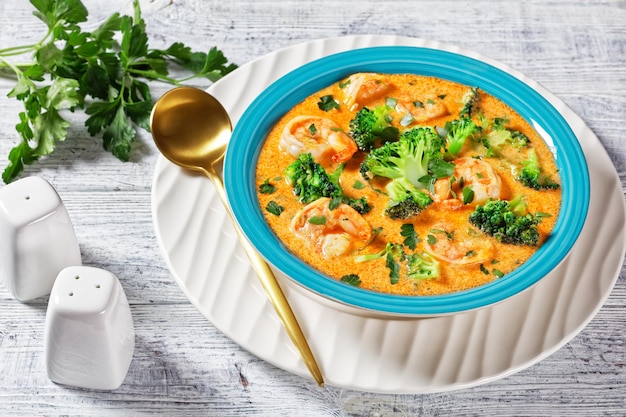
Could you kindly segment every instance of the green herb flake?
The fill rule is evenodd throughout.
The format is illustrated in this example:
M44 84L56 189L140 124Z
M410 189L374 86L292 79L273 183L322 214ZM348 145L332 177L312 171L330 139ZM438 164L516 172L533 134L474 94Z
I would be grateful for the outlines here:
M448 240L453 240L454 238L455 231L448 232L448 231L441 229L430 229L430 232L433 234L441 234L445 235Z
M309 133L313 136L317 133L317 129L315 125L315 124L312 123L308 128Z
M326 95L322 96L317 104L319 109L327 112L333 109L339 109L340 107L339 102L335 100L333 96L331 95Z
M401 231L400 235L404 237L403 244L410 248L411 250L415 249L419 241L419 237L417 233L416 233L414 229L414 225L410 223L402 224Z
M355 286L360 286L361 282L360 277L356 274L348 274L341 277L340 280L345 283Z
M329 204L329 208L330 210L334 210L337 209L342 202L342 197L334 197L330 200Z
M278 216L284 211L284 207L281 206L274 201L273 200L268 203L265 210L272 214Z
M386 254L386 266L390 271L389 275L391 284L397 284L399 280L400 274L400 267L401 267L400 263L396 261L391 251Z
M327 221L327 220L326 216L322 216L312 216L308 219L308 223L315 225L325 225Z
M357 179L351 187L357 190L361 190L365 188L366 186L363 182Z
M474 198L474 192L472 188L468 186L469 187L465 187L462 189L463 199L463 204L468 204L472 202Z
M480 271L484 273L485 275L489 275L489 272L483 264L481 262L480 267Z
M433 235L432 234L428 234L427 237L427 243L431 245L433 245L437 242L437 238Z
M271 183L269 178L267 178L259 187L259 192L263 194L271 194L275 192L276 191L276 187Z
M493 269L493 271L492 272L495 277L500 278L504 276L504 273L501 271L497 269Z

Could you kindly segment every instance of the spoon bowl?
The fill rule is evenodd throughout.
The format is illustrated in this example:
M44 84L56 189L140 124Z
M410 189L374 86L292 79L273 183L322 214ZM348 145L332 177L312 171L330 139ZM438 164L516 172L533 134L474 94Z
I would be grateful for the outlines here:
M172 162L187 169L213 171L215 163L223 159L228 141L232 131L232 124L225 109L217 99L200 89L188 87L180 87L169 91L163 95L156 104L151 115L151 129L154 140L161 153Z
M323 386L323 377L297 320L278 282L269 266L244 235L233 216L227 198L223 181L216 168L223 162L228 141L232 132L232 125L227 112L214 97L202 90L190 87L180 87L169 91L159 99L152 110L151 119L151 130L155 144L163 155L173 163L187 169L203 172L213 181L216 191L232 221L240 242L272 304L291 340L299 351L304 362L318 385Z

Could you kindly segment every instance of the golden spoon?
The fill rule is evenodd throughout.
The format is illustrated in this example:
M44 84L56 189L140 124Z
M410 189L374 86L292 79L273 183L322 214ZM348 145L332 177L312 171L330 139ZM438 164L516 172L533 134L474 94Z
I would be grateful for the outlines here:
M290 338L299 351L308 369L319 386L324 386L323 377L304 335L288 302L269 266L245 237L235 221L229 208L223 182L216 169L223 161L227 144L232 132L232 126L227 112L214 97L202 90L190 87L179 87L166 92L156 103L151 113L151 130L154 141L162 154L173 163L185 168L202 172L211 180L232 221L240 241L261 283L268 295Z

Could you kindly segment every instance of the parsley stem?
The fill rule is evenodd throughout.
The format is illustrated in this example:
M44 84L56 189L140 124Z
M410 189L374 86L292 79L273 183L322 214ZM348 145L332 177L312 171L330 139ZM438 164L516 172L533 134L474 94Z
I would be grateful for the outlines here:
M31 45L25 45L17 46L1 49L0 50L0 56L9 56L20 55L29 52L35 51L41 44L33 44Z
M15 64L10 62L0 55L0 69L8 68L12 70L18 76L23 73L19 66Z
M142 76L149 79L157 80L180 86L179 80L166 76L157 73L153 71L145 71L136 69L128 68L127 72L131 74Z

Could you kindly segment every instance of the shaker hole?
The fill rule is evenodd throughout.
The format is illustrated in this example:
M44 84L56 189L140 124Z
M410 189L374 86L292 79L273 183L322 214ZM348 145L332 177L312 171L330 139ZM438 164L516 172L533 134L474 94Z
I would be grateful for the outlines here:
M96 284L95 286L97 289L101 288L101 285L100 284Z
M76 280L80 279L80 277L81 276L77 275L75 277Z
M30 197L31 196L27 195L23 198L26 200L30 200Z
M75 294L72 292L71 292L67 295L72 296Z

